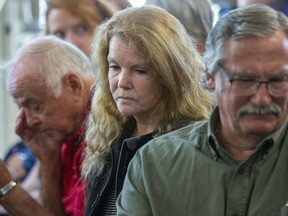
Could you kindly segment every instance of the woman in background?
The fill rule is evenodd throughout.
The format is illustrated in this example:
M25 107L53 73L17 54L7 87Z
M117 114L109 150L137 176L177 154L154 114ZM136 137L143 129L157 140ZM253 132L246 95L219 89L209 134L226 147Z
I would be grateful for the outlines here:
M51 0L48 5L47 11L46 12L47 34L52 34L75 45L79 48L86 54L90 56L91 45L91 41L93 33L96 27L101 24L104 20L109 18L112 16L113 10L106 4L102 1L94 0Z

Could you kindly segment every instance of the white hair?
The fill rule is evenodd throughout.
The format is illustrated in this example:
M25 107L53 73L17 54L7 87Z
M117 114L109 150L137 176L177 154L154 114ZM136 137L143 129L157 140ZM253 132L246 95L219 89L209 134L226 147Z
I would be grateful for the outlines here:
M145 5L154 5L160 7L164 9L177 18L184 26L189 34L197 39L203 39L205 40L209 33L213 25L213 14L211 6L212 2L209 0L146 0Z
M55 36L50 35L37 38L30 43L26 44L22 47L20 49L7 65L8 67L8 76L14 69L16 65L20 62L22 58L27 57L33 59L39 66L39 76L43 77L47 88L51 90L55 97L59 97L61 94L62 83L61 81L64 75L71 71L75 72L81 76L79 77L91 76L94 70L90 61L88 57L79 49L75 46L60 39Z

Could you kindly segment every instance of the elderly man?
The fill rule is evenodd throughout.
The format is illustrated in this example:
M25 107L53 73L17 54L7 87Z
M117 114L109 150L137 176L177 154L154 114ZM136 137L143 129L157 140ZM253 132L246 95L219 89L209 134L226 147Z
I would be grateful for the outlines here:
M21 48L12 60L8 71L7 86L9 92L20 109L16 124L16 131L31 150L38 158L40 163L40 173L42 193L45 209L39 206L23 192L21 188L14 183L2 163L0 165L1 178L0 183L0 202L11 215L45 215L46 209L55 215L83 215L84 202L83 191L83 186L80 178L81 170L84 129L83 123L90 108L90 99L94 78L93 69L87 56L74 46L52 36L48 36L37 39Z
M207 121L188 126L158 138L149 143L139 151L131 162L127 173L122 193L118 200L118 215L169 215L195 215L199 216L248 215L254 216L275 215L282 215L286 211L288 198L288 133L287 128L288 94L288 21L284 15L267 6L261 5L255 5L234 10L220 19L208 37L204 59L207 65L206 80L207 87L214 90L218 106Z

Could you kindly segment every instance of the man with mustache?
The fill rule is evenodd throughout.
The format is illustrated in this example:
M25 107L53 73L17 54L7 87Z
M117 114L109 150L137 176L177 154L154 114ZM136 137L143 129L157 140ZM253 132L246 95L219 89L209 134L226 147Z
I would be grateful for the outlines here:
M188 126L153 140L141 149L130 163L122 192L117 202L118 215L187 215L208 216L233 215L244 216L283 215L287 211L288 191L288 127L287 123L288 101L288 21L285 15L267 6L261 5L253 5L237 9L220 18L208 37L204 59L206 64L205 79L206 86L215 92L215 98L218 104L208 121L203 122Z

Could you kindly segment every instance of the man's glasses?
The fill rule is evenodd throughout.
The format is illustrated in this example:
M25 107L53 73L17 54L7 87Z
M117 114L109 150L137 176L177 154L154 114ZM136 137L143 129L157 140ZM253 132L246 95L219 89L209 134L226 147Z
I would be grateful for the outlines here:
M223 66L219 64L219 70L225 77L229 79L229 81L231 84L231 88L239 95L246 96L250 96L256 94L261 84L265 84L267 86L269 94L272 96L279 97L283 96L287 94L288 86L288 74L285 74L281 76L273 78L267 81L261 81L252 79L238 78L233 78L228 72L224 70Z

